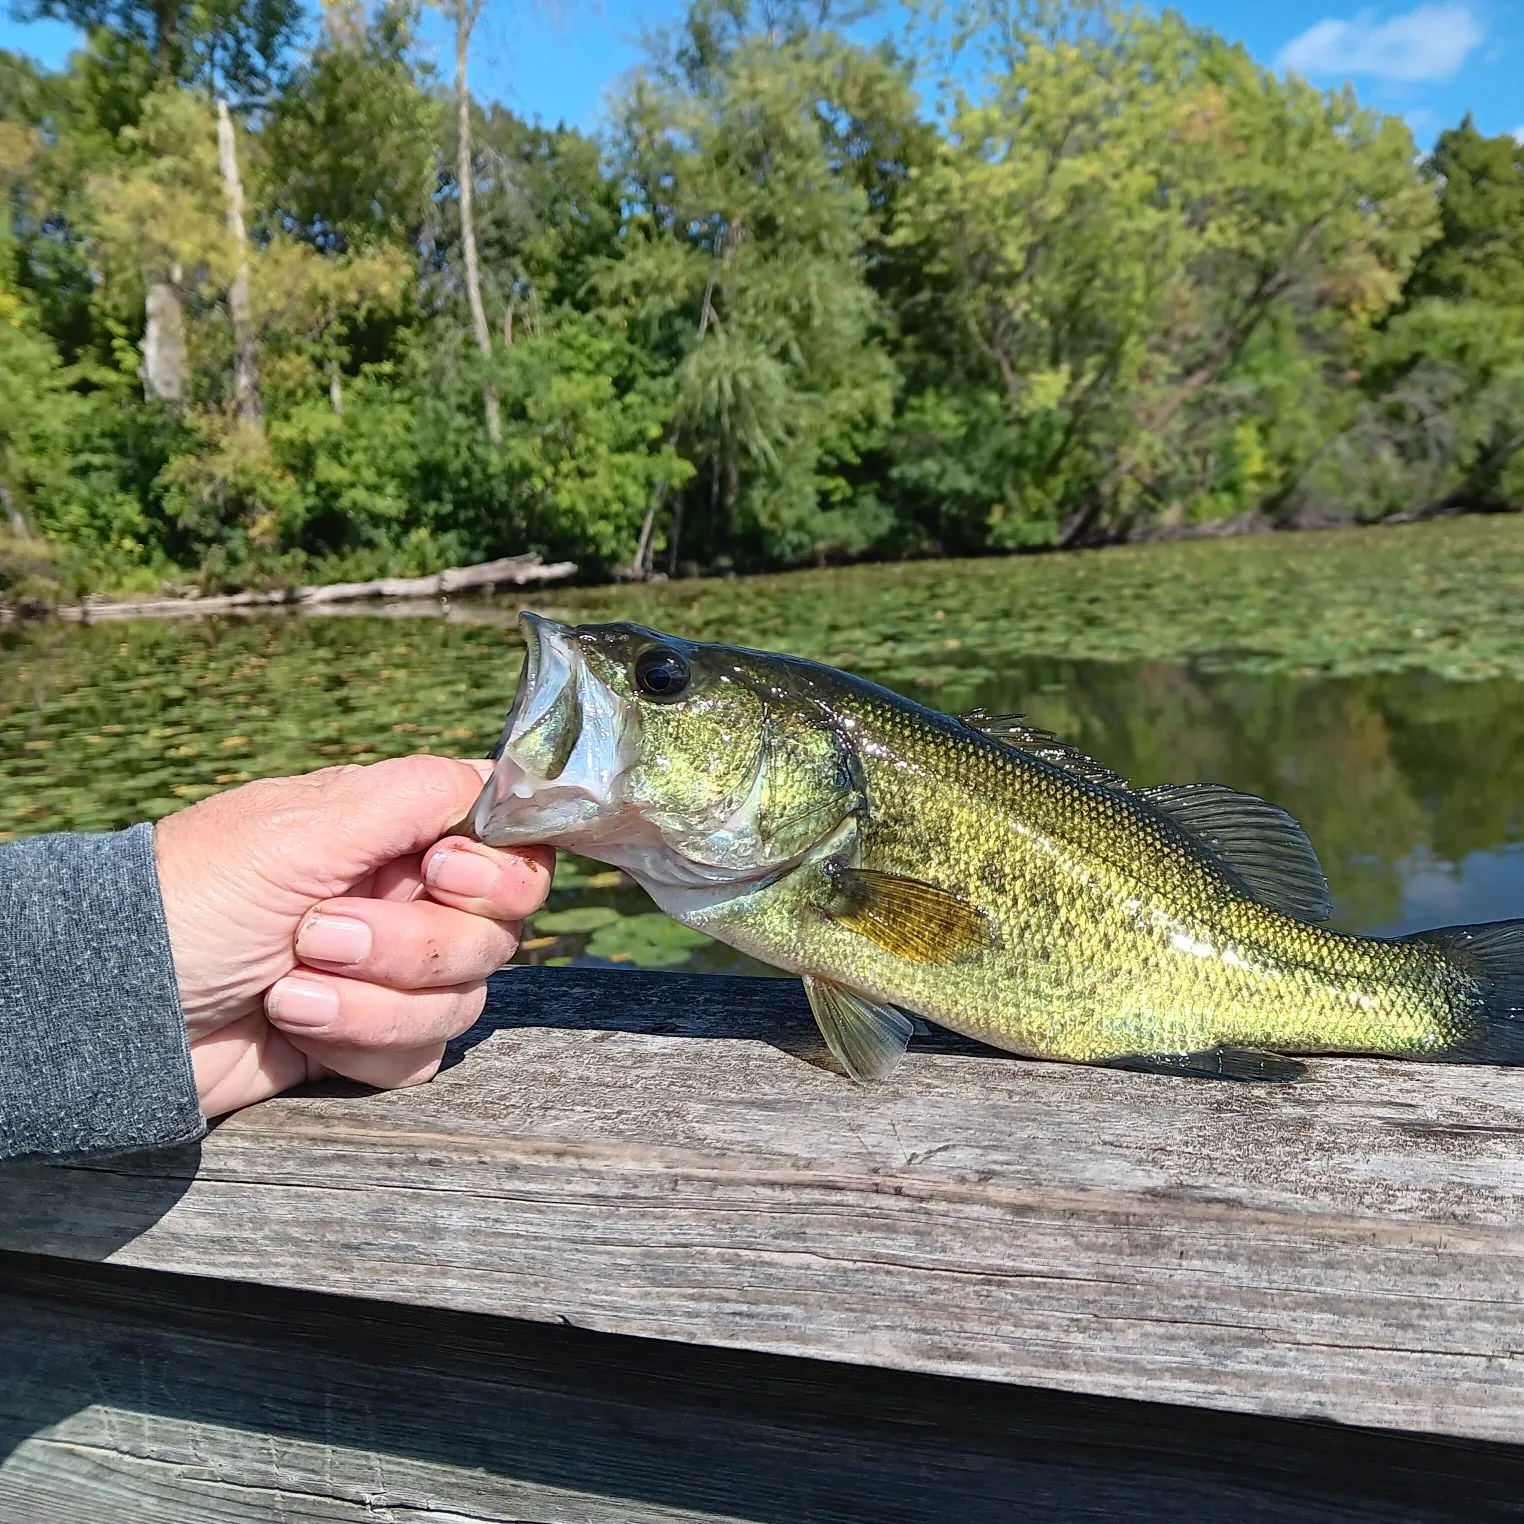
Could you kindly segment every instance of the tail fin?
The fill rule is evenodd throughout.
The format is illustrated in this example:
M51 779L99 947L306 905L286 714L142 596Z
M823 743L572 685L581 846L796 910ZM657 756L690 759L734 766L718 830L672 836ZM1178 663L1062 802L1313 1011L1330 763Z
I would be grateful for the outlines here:
M1413 934L1403 940L1434 946L1481 987L1480 1020L1476 1036L1459 1050L1436 1056L1485 1063L1524 1064L1524 918L1474 925L1445 927Z

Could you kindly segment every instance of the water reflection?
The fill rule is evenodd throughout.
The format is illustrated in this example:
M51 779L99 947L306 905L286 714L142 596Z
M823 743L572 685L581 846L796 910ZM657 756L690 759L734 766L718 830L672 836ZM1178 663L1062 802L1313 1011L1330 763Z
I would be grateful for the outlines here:
M1274 799L1301 820L1322 857L1333 891L1336 925L1392 935L1431 925L1524 916L1524 808L1524 685L1508 680L1456 685L1419 672L1334 681L1211 673L1174 666L1041 662L975 689L971 700L991 710L1023 709L1139 784L1212 780Z
M1419 672L1339 679L1235 673L1221 655L1218 667L1010 659L993 679L989 652L960 668L965 653L949 650L940 666L897 666L890 644L854 658L866 675L950 710L1024 711L1140 784L1213 780L1275 799L1303 821L1328 870L1340 927L1391 934L1439 924L1524 916L1524 683L1501 679L1460 684ZM159 814L242 779L425 748L467 755L484 755L497 735L520 655L504 630L423 620L342 619L120 626L89 630L0 631L0 835L59 829L105 829ZM552 910L601 904L628 918L651 909L634 888L586 872L557 893ZM721 949L703 948L692 959L699 967L738 966ZM586 942L545 942L543 957L577 956ZM633 957L672 959L647 933Z

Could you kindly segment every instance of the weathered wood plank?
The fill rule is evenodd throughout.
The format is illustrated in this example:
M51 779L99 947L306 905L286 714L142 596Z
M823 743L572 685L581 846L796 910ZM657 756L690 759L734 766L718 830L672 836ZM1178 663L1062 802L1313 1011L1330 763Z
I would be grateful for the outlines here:
M0 1246L687 1341L1080 1391L1512 1441L1524 1439L1524 1073L1365 1061L1319 1061L1305 1085L1260 1088L1023 1063L950 1039L919 1041L892 1085L864 1092L820 1066L804 999L793 983L568 970L516 970L497 980L490 1012L434 1085L398 1095L310 1094L255 1107L214 1130L201 1151L87 1168L0 1171Z
M555 1327L135 1271L0 1257L0 1519L28 1524L237 1524L257 1520L442 1524L525 1519L555 1524L703 1524L746 1519L795 1524L1020 1524L1024 1521L1114 1520L1134 1524L1390 1524L1517 1517L1524 1490L1524 1450L1101 1399L659 1343Z

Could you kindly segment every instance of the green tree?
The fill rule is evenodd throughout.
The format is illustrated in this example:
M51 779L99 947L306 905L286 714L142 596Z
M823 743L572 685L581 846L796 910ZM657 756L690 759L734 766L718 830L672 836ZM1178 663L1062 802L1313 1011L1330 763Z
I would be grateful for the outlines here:
M1509 135L1486 137L1478 132L1469 113L1459 126L1442 132L1425 164L1425 173L1439 188L1440 236L1424 250L1407 285L1409 300L1436 297L1524 309L1524 145Z
M998 477L980 482L993 543L1073 542L1171 512L1193 519L1272 498L1288 465L1268 452L1270 397L1255 383L1265 350L1334 349L1391 306L1432 222L1431 199L1411 167L1411 140L1402 124L1361 110L1348 94L1325 95L1259 68L1242 52L1168 14L1158 19L1097 6L1058 12L1033 5L964 18L972 39L943 60L949 128L934 165L911 180L899 232L949 284L963 352L948 359L955 378L981 379L913 399L913 432L945 449L991 419L989 392L1001 398L1005 438L984 450ZM985 95L971 99L959 81L979 66L961 49L974 46L991 79ZM1222 462L1239 486L1224 505L1216 468L1201 479L1201 458Z
M271 219L279 228L325 252L416 240L427 217L435 178L440 103L430 94L428 75L414 56L414 9L406 4L384 4L368 19L356 4L335 2L325 8L326 27L316 48L294 68L270 106L260 139Z
M1415 303L1397 315L1370 343L1364 376L1366 397L1311 467L1298 491L1316 505L1338 503L1346 513L1363 519L1407 518L1470 510L1496 511L1524 503L1524 308L1431 299Z
M206 86L216 82L236 91L264 92L279 78L285 53L303 24L300 0L19 0L12 8L20 20L51 19L66 21L86 33L107 33L125 53L148 58L158 80Z
M0 534L21 539L31 538L31 530L25 508L32 494L66 468L66 454L74 420L75 402L58 351L41 330L16 281L16 251L10 228L8 195L38 148L35 138L11 123L0 121L0 527Z
M887 423L894 377L891 359L875 338L877 302L866 277L863 244L868 225L868 193L839 152L844 105L839 88L844 64L867 56L829 30L810 27L803 11L753 15L740 6L695 6L677 43L636 81L619 120L619 168L627 204L626 249L599 280L606 306L676 377L675 408L666 437L696 468L692 484L672 502L667 528L668 566L675 570L685 541L700 558L793 561L833 551L862 551L884 531L884 514L875 500L857 490L851 473ZM641 547L648 559L653 542L649 523Z

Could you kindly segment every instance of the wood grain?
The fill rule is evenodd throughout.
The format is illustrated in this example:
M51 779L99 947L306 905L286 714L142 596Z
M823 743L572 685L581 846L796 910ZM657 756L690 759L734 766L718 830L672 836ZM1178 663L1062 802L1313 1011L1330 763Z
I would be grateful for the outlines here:
M745 1519L790 1524L1012 1524L1112 1520L1135 1524L1385 1524L1517 1518L1524 1489L1524 1450L1128 1402L586 1333L582 1330L143 1272L0 1255L0 1506L5 1524L252 1524L252 1520L441 1523L513 1519L575 1524L696 1524Z
M432 1086L395 1095L301 1094L251 1109L215 1129L201 1149L98 1166L0 1171L0 1247L717 1346L1075 1391L1515 1442L1524 1440L1524 1072L1323 1060L1301 1086L1263 1088L1025 1063L950 1038L920 1039L891 1085L865 1092L822 1066L801 991L791 982L524 968L499 977L488 1014Z

